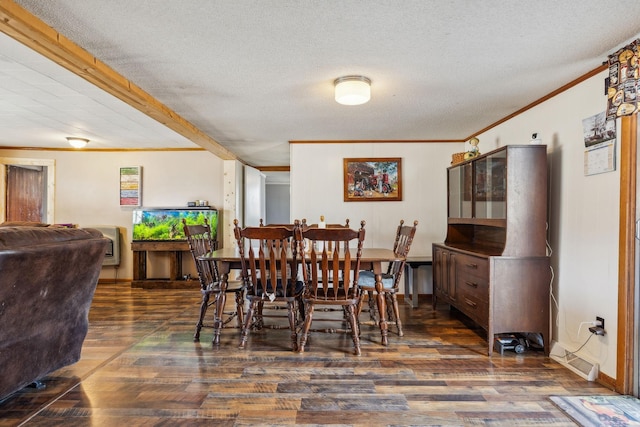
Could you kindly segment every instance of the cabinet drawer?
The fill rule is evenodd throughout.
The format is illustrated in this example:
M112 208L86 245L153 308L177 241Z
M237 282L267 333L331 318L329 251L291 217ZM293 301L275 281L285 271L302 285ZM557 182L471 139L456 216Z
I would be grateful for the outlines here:
M456 267L458 270L458 274L478 276L484 278L488 278L489 274L489 266L488 259L464 254L456 254Z
M456 307L470 318L475 321L482 327L486 329L488 326L488 317L489 313L488 306L488 302L477 299L472 295L468 294L460 294L457 302Z
M458 293L462 296L470 296L474 299L489 303L489 289L488 276L481 277L477 275L469 274L465 272L460 272L457 277L457 281L456 285Z

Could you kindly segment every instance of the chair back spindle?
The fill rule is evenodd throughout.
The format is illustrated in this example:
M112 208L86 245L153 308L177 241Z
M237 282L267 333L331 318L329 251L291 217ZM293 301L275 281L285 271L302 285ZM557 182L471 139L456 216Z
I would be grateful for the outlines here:
M313 318L314 309L316 305L333 305L342 306L345 312L345 318L348 322L354 344L356 354L360 356L359 330L356 317L356 309L358 305L360 292L357 285L360 268L360 261L365 234L365 222L362 220L360 230L354 230L343 227L334 227L320 228L312 227L298 230L298 241L308 241L310 246L307 250L301 250L303 276L305 284L305 292L303 299L305 306L305 320L301 336L300 347L300 352L304 351Z
M371 322L380 326L383 344L386 345L387 340L386 331L386 323L395 323L399 336L403 336L402 323L399 314L399 308L397 298L401 278L405 267L408 254L416 232L418 221L414 221L413 226L404 225L404 220L401 220L396 230L393 249L396 260L389 263L386 274L381 275L382 286L380 289L376 288L375 274L371 271L361 271L359 286L363 294L357 311L359 316L362 310L364 296L368 294L369 311ZM389 311L389 322L386 318L386 311ZM386 309L391 306L391 310Z
M194 335L194 341L199 341L201 329L205 327L212 327L214 331L213 344L219 344L221 328L233 319L237 319L238 324L243 324L243 308L242 295L244 290L241 282L236 282L223 286L216 261L198 259L202 256L217 249L217 241L213 241L210 225L205 217L203 224L194 224L188 225L186 219L182 220L183 228L196 269L198 276L202 298L200 309L200 316L196 326L196 331ZM227 291L235 294L236 307L234 312L224 312ZM204 323L207 310L210 305L214 305L214 325L208 325ZM227 319L222 319L225 314Z
M217 242L212 239L212 233L206 217L203 224L188 225L186 219L182 218L183 228L189 247L190 252L195 264L196 270L198 274L198 278L202 289L205 289L214 283L219 281L219 276L216 264L198 260L199 257L209 252L217 249Z
M303 283L297 276L299 262L298 251L299 244L296 238L296 231L299 225L298 221L292 226L282 225L278 226L264 225L253 227L240 228L236 219L234 231L240 256L242 281L246 284L247 290L246 298L250 301L241 336L240 348L244 348L251 328L259 328L266 327L279 328L274 325L264 325L263 304L286 302L293 350L297 350L297 314L300 308Z

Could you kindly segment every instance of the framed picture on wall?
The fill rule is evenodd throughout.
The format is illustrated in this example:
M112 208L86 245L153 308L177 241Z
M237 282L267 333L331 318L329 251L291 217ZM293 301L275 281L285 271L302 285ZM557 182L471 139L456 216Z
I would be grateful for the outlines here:
M120 168L120 206L131 206L138 207L142 205L141 200L141 194L142 190L141 181L141 166L135 166L131 167L124 167Z
M402 201L402 158L344 158L343 170L344 172L344 201Z

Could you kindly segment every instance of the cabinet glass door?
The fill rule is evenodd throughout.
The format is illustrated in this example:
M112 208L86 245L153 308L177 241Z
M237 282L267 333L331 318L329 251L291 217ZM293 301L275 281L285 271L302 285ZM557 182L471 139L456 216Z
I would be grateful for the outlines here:
M494 154L475 161L475 218L502 219L506 218L506 192L507 160L506 158L507 150L502 150Z
M472 218L472 167L471 162L457 167L453 167L448 170L449 190L449 218Z

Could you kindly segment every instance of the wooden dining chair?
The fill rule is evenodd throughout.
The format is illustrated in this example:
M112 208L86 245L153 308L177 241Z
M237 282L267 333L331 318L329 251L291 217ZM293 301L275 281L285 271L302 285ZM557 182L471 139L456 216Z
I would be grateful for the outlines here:
M229 281L226 287L222 288L222 284L215 261L204 261L197 258L206 253L217 249L217 242L213 241L210 226L205 217L204 224L190 225L183 219L183 228L198 275L202 299L200 307L200 314L194 336L194 341L199 341L201 329L205 327L214 329L213 344L219 344L221 329L235 318L239 327L243 324L244 284L240 281ZM227 293L235 293L235 311L224 312ZM214 304L214 324L205 324L205 316L208 308Z
M299 268L298 242L296 238L296 231L300 223L295 223L293 227L277 226L239 227L238 221L234 220L234 231L239 250L242 269L242 278L247 288L246 297L249 303L241 335L240 348L244 348L252 328L267 328L278 329L282 327L276 324L268 325L264 322L264 305L272 305L276 307L285 303L287 308L288 326L290 330L293 352L298 350L297 329L300 320L299 315L301 308L304 285L298 276Z
M365 220L358 231L342 227L298 229L299 240L311 242L308 251L302 251L303 276L305 284L305 292L303 297L305 317L300 339L299 352L303 353L307 342L316 306L329 307L338 306L343 309L345 319L339 319L348 323L348 329L352 335L356 356L361 354L359 335L359 330L356 313L360 298L360 292L357 285L360 268L360 261L365 234ZM355 242L355 247L349 246Z
M414 221L413 226L404 225L404 220L401 220L396 232L393 248L394 253L400 260L389 263L386 274L382 274L382 291L386 300L387 314L388 323L395 324L399 336L403 336L402 324L399 313L399 308L397 298L397 294L399 290L399 285L405 265L405 261L413 241L418 223L418 220ZM373 271L361 271L359 277L358 285L362 292L362 297L358 306L357 312L359 317L362 310L362 306L365 300L364 296L368 295L368 301L370 318L372 323L378 326L380 321L380 316L377 310L376 300L375 295L379 292L376 288L376 280Z

